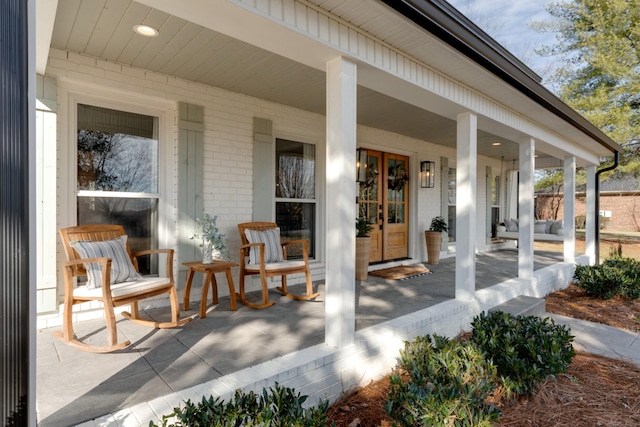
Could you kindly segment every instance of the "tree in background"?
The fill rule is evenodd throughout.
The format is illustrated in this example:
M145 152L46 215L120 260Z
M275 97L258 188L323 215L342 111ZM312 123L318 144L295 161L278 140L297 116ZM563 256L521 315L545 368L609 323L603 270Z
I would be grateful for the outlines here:
M537 181L535 187L536 191L542 191L549 196L544 198L544 203L541 198L537 201L536 208L536 219L557 219L559 209L563 202L563 194L562 190L563 186L563 171L559 169L552 169L550 170L546 170Z
M554 20L537 24L540 31L557 31L559 44L539 50L543 54L563 54L564 64L556 73L559 97L623 146L620 167L613 172L614 176L631 175L638 178L640 173L640 53L640 0L574 0L548 4L547 10Z

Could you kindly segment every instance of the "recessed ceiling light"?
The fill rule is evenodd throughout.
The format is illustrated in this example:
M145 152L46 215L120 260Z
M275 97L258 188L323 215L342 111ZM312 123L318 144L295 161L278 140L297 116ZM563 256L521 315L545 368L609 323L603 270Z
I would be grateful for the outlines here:
M150 37L155 37L159 35L159 30L153 27L147 25L139 24L140 25L135 25L133 28L134 32L143 36Z
M501 144L501 142L493 142L492 145L495 146L500 146Z

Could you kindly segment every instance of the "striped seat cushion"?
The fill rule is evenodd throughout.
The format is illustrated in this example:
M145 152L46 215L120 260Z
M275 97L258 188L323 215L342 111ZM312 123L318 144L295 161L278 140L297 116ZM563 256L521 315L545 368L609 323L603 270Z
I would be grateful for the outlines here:
M170 279L165 277L141 277L136 280L123 282L111 285L111 293L113 297L118 297L125 296L141 292L145 292L162 286L170 283ZM102 296L102 288L89 288L86 286L78 286L73 293L74 297L97 298Z
M306 263L302 260L294 260L290 261L286 261L274 263L265 263L265 271L275 270L279 270L289 268L296 268L303 267ZM248 264L245 268L246 271L256 271L256 272L260 270L260 265Z

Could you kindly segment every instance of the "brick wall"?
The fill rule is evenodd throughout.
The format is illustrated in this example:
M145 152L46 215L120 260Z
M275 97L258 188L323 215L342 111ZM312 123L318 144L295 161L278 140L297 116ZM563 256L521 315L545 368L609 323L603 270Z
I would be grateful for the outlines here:
M640 231L640 194L635 192L628 192L626 193L616 192L610 193L602 193L600 196L600 210L605 211L612 216L601 221L601 228L615 231ZM537 211L541 219L545 219L550 218L550 215L553 197L545 195L537 195ZM575 205L576 216L586 215L586 200L584 195L578 195L576 199L576 207ZM556 200L560 201L560 206L556 220L563 218L564 211L563 206L563 199L561 195Z

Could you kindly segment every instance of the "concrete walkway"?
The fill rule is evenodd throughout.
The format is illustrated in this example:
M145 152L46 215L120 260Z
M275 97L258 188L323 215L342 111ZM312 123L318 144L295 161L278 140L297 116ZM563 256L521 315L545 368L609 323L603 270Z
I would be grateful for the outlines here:
M611 358L614 358L634 363L640 367L640 334L597 323L572 318L558 314L549 313L545 314L558 324L567 326L571 328L571 334L575 336L574 344L575 349Z

